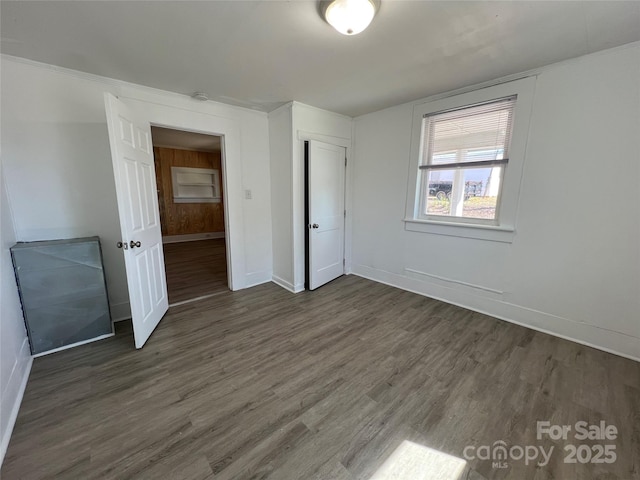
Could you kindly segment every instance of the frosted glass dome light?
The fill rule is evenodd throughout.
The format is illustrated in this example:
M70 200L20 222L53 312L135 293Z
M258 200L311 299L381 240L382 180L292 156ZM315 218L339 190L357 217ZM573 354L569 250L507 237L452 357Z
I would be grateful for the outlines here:
M376 9L372 0L335 0L327 6L325 13L325 17L328 23L334 27L340 33L346 35L355 35L366 29L371 22L375 14Z

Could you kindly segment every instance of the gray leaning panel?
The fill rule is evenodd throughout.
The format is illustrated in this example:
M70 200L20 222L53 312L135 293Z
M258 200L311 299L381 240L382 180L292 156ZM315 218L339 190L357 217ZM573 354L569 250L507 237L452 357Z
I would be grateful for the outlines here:
M98 237L75 239L19 243L11 248L12 257L32 353L38 354L112 333L112 326L99 241Z

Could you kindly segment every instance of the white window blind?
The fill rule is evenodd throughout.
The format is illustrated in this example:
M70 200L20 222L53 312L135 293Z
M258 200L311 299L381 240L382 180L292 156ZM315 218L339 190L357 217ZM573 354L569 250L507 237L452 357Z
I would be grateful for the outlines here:
M483 104L424 116L423 123L423 145L420 169L432 170L487 167L503 165L508 162L508 152L516 97L513 96Z

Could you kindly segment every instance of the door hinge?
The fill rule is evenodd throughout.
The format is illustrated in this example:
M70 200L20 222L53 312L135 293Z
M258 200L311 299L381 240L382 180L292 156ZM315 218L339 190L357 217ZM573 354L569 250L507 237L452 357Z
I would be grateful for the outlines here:
M346 210L344 210L344 218L346 218Z
M346 266L346 259L343 258L343 267Z
M345 157L345 168L347 165L347 157Z

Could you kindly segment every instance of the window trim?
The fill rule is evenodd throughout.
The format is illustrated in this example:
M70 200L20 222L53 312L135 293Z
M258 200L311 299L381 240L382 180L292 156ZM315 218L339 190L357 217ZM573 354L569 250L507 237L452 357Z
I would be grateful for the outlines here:
M521 79L453 96L414 105L406 207L404 222L406 230L419 232L506 242L511 242L515 233L517 211L534 95L536 76ZM427 219L420 215L420 198L417 194L421 187L420 170L423 129L423 120L426 116L441 112L468 107L515 95L517 99L514 108L508 168L504 168L496 215L496 219L489 222L450 216L442 216L437 219Z
M490 160L486 160L463 162L452 163L438 164L433 164L419 165L418 168L420 170L451 170L455 169L478 168L499 165L506 165L510 159L504 158L502 159Z

